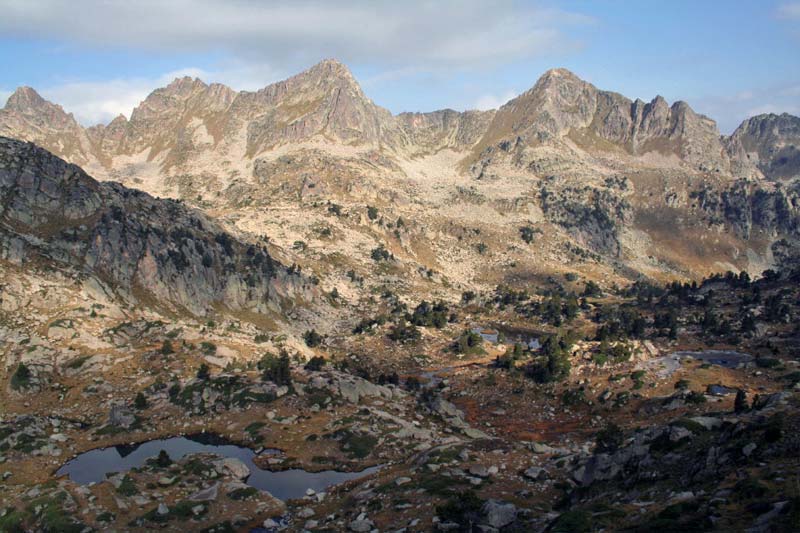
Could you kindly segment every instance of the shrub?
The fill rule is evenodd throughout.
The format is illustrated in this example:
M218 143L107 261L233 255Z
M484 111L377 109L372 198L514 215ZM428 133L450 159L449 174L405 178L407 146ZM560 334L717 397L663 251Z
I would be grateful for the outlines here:
M142 392L138 392L136 396L134 402L134 407L139 410L147 409L148 403L147 399Z
M686 400L688 403L695 404L701 404L706 402L706 398L704 394L694 391L692 391L687 395Z
M529 226L524 226L519 229L521 239L528 244L532 243L535 237L535 229Z
M199 368L197 372L196 377L201 380L205 380L209 379L210 375L210 370L209 366L205 363L202 363Z
M596 451L600 453L613 453L622 445L624 438L623 432L620 427L613 423L609 423L595 435L596 445Z
M435 327L441 329L447 325L448 319L448 308L444 302L438 302L432 305L426 301L422 301L415 309L408 319L414 326Z
M568 355L569 350L572 344L572 340L568 336L556 335L551 335L545 339L542 348L543 356L537 361L526 368L526 375L531 378L540 383L544 383L560 381L569 376L571 365Z
M394 342L407 343L411 343L419 341L421 338L421 334L419 330L415 325L408 323L402 318L399 322L394 325L388 334L388 338Z
M200 348L201 352L205 355L213 355L216 353L217 349L216 345L210 342L204 341L200 343Z
M579 388L577 389L569 389L563 392L561 399L563 404L567 406L572 406L587 402L586 401L584 388Z
M129 475L125 475L116 490L120 495L127 496L133 496L139 493L139 491L136 486L133 480Z
M163 468L169 467L173 462L169 455L164 449L160 450L155 462L156 465Z
M563 513L554 521L549 531L556 533L585 533L592 530L591 516L588 512L580 510L571 510Z
M181 390L180 384L176 382L170 386L168 390L168 394L171 399L173 399L177 397Z
M674 386L675 389L684 390L688 389L690 385L689 381L685 379L681 379L676 382Z
M321 356L314 356L305 364L304 368L308 371L319 371L326 364L326 360Z
M774 368L780 366L780 360L775 358L758 357L755 362L758 367L763 368Z
M766 427L764 435L765 439L768 443L774 443L781 439L783 435L784 421L782 414L776 414L769 418L766 424Z
M317 333L314 329L306 331L303 336L305 342L307 346L311 347L315 347L320 345L322 341L322 336Z
M587 297L594 297L601 296L602 292L599 286L596 282L590 280L586 282L586 284L582 296Z
M389 260L393 256L382 244L375 248L371 252L371 257L373 261L377 262Z
M174 350L170 341L171 340L165 339L167 340L164 340L160 349L160 353L163 355L168 355L174 353Z
M368 218L373 221L377 219L379 213L377 208L372 206L368 206L367 211Z
M372 435L354 433L347 430L341 442L341 448L346 451L355 458L362 459L369 455L378 443L378 438Z
M467 490L456 495L451 498L444 504L436 507L436 513L443 521L456 523L462 526L462 530L467 531L473 531L473 525L477 524L480 518L483 501L471 490Z
M738 388L735 398L734 405L734 409L735 413L742 413L748 410L747 396L744 390Z
M454 346L456 353L463 354L469 354L480 353L482 350L483 337L479 334L469 330L465 330L457 339Z
M258 366L262 371L262 379L265 381L270 381L279 386L291 386L292 382L291 377L289 357L287 351L282 351L279 357L269 354L259 361Z
M29 368L23 363L19 363L11 379L11 387L16 390L26 388L30 385L30 381L32 374Z

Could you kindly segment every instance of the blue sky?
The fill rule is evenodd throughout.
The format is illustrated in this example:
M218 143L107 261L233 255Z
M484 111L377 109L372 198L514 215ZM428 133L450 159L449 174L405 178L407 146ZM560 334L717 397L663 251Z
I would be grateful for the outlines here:
M659 93L671 101L681 99L718 121L722 133L728 133L746 117L763 112L800 113L800 1L563 1L498 1L459 0L390 2L357 0L331 2L296 0L292 3L249 0L186 0L125 2L114 0L0 0L0 102L17 86L29 85L73 113L84 125L109 120L119 113L126 114L151 91L183 73L225 83L236 89L253 90L297 72L326 57L336 57L349 66L369 97L394 112L496 107L532 85L547 68L566 67L598 87L649 100Z

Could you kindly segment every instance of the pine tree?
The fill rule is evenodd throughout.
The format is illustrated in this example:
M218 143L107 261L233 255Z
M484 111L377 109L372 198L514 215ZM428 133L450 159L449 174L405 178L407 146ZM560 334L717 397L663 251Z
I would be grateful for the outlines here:
M738 389L735 397L734 406L734 411L737 413L741 413L747 411L748 407L747 400L747 396L744 390Z
M136 396L134 402L134 407L139 410L147 409L148 402L145 396L141 391Z

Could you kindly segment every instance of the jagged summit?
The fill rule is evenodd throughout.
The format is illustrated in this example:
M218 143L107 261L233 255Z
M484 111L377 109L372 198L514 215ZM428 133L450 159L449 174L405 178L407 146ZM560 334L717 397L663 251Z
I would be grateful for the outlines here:
M20 86L9 97L5 105L5 109L14 111L25 112L45 106L49 104L36 90L28 86Z
M325 75L329 75L339 77L344 77L354 79L351 71L346 65L334 58L326 58L309 68L303 72L308 74L317 73Z
M0 133L36 142L80 165L95 161L109 170L115 157L145 154L149 162L158 159L164 170L185 163L200 150L221 149L248 159L275 147L316 139L326 143L365 146L411 153L427 152L445 147L473 150L475 154L511 143L519 150L544 143L559 143L567 139L584 151L616 151L636 158L654 152L694 168L746 176L775 172L776 167L763 164L770 157L763 153L755 160L752 138L771 146L786 135L752 132L755 124L786 132L776 124L793 122L790 115L744 123L730 139L722 138L714 121L696 112L683 100L669 104L660 94L648 102L629 99L619 93L601 90L564 67L551 69L542 74L531 88L494 111L461 113L445 110L428 113L402 113L395 116L369 100L347 66L330 57L287 79L273 83L257 91L236 91L220 83L207 83L194 76L179 77L148 95L132 112L129 119L118 117L108 124L84 129L60 107L47 101L29 86L19 88L0 112ZM781 165L783 174L793 175L793 164ZM790 148L775 161L794 158Z
M205 90L208 86L205 82L196 77L185 76L176 78L169 84L165 88L161 89L163 92L174 96L187 96L198 90Z
M569 137L580 146L588 150L616 148L635 156L654 151L667 155L674 155L694 167L712 169L728 169L729 163L715 123L706 117L696 114L686 102L678 101L670 106L662 96L656 96L649 104L641 100L632 101L619 93L601 90L568 70L560 68L550 70L543 74L533 87L507 103L499 109L481 144L481 148L489 148L500 143L512 142L520 148Z
M740 167L740 172L744 174L759 174L776 179L787 179L800 176L800 118L787 113L777 114L770 113L752 117L744 121L726 141L727 149Z
M67 113L60 105L52 103L45 99L35 90L28 86L21 86L14 91L7 101L3 111L10 113L17 114L33 118L41 124L51 124L57 127L62 127L66 126L73 127L78 126L71 113Z

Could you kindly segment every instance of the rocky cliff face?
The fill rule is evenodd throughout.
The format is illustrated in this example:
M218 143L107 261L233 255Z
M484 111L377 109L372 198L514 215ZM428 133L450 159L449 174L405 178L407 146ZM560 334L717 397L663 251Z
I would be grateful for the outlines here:
M482 138L496 111L473 111L459 112L449 109L425 113L403 113L396 116L404 135L403 141L412 149L434 150L446 147L458 149L468 148L474 145Z
M565 69L556 69L546 72L531 89L501 107L495 115L481 143L483 147L512 142L519 148L535 145L569 136L583 148L594 149L620 149L632 155L641 155L652 151L667 155L674 155L693 167L703 170L727 170L729 162L715 124L711 119L697 114L684 102L677 102L670 106L660 95L647 104L639 100L634 102L616 93L599 90Z
M125 300L201 315L213 307L260 312L279 310L284 297L302 294L305 289L301 278L288 274L283 266L274 261L263 244L247 244L228 234L207 217L172 200L159 200L139 191L128 189L116 183L98 183L80 169L31 144L0 137L0 257L9 262L72 270L82 276L94 276Z
M800 118L785 113L780 115L766 114L753 117L744 121L726 142L726 147L735 166L734 170L739 174L750 177L763 176L772 180L784 180L800 177Z
M50 148L56 153L78 164L86 164L92 156L90 144L85 131L77 122L72 115L65 112L61 106L46 101L31 87L19 87L9 98L4 108L0 110L0 135L31 141Z

